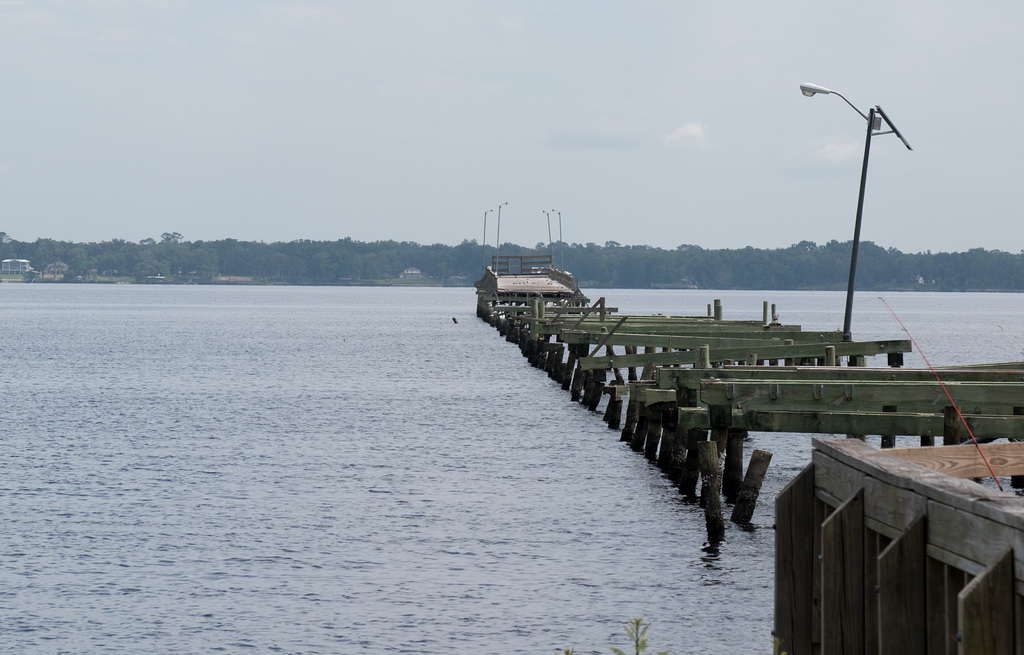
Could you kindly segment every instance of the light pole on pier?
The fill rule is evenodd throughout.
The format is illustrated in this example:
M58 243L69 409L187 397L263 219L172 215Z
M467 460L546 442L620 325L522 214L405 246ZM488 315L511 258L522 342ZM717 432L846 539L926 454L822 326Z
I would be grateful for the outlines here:
M852 341L851 323L857 261L864 199L871 141L872 135L896 134L909 151L913 149L884 112L880 106L876 105L866 114L854 105L840 93L817 84L806 83L799 85L803 96L811 97L817 94L827 95L834 94L841 98L867 121L867 127L853 239L843 330L843 341ZM886 131L879 131L883 120L888 128Z
M508 202L499 204L497 211L497 230L496 245L495 268L495 276L497 273L497 261L500 254L500 227L501 207L508 204Z
M553 266L553 251L552 246L551 229L550 214L547 210L542 210L542 213L545 213L547 217L547 223L549 238L549 268Z
M566 270L565 269L564 264L564 245L562 239L562 234L561 211L554 209L550 211L558 213L559 231L560 249L560 254L561 262L560 266L562 271Z
M486 234L487 218L487 214L493 211L493 209L489 209L484 212L483 222L482 257L483 270L481 274L482 276L486 271Z

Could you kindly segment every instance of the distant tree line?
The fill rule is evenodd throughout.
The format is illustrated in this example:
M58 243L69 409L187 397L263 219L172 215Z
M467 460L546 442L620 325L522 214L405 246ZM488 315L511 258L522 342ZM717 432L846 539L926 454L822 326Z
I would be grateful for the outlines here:
M61 270L63 282L127 278L139 282L158 276L173 282L214 283L229 278L251 278L254 282L293 284L377 284L397 281L406 269L415 268L436 284L469 285L480 276L485 254L476 240L466 240L456 246L389 241L361 242L347 238L334 241L299 240L269 243L234 240L186 241L177 231L135 243L120 239L86 243L39 239L33 242L18 242L0 231L0 259L27 259L36 271ZM782 249L705 249L688 243L669 250L657 247L621 245L611 241L602 246L592 243L537 244L533 248L502 243L501 254L553 254L556 266L572 272L583 287L637 288L693 286L716 289L844 289L848 278L851 242L832 241L822 245L807 240ZM909 253L863 241L860 248L857 282L859 289L984 290L1024 290L1024 254L977 248L965 252ZM487 264L495 253L490 245L486 252Z

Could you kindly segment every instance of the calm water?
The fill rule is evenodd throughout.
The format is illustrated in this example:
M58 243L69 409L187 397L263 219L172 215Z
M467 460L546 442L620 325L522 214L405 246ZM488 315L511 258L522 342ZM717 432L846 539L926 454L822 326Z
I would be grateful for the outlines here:
M773 573L772 497L809 459L808 437L754 434L747 446L775 452L752 530L730 527L718 553L705 548L702 510L684 503L661 475L517 352L476 316L472 290L6 285L0 287L0 418L0 650L11 652L545 653L569 645L586 654L625 644L620 624L637 615L650 620L650 648L681 653L770 653ZM1024 295L887 294L887 298L935 365L1024 359ZM842 323L842 293L591 290L625 313L703 313L714 297L723 298L726 318L761 318L761 300L776 302L783 322L836 330ZM875 296L861 294L853 323L856 338L904 338L897 323Z

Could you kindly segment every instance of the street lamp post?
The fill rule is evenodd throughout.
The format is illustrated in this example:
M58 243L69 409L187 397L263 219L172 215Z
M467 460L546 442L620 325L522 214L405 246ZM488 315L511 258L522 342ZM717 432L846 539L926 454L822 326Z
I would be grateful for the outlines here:
M495 268L495 274L497 274L497 266L498 258L500 255L500 225L501 207L508 204L508 202L499 204L497 211L497 230L496 245Z
M493 209L489 209L484 212L483 222L482 257L483 270L482 274L486 272L486 234L487 218L487 214L493 211Z
M553 251L551 233L550 213L546 210L542 210L542 213L545 213L547 218L547 224L549 236L549 268L553 267Z
M834 94L841 98L867 121L867 127L854 231L843 330L843 341L852 341L851 321L857 261L861 228L862 216L871 141L872 135L896 134L909 151L913 149L884 112L880 106L872 107L866 115L840 93L816 84L807 83L799 85L803 96L812 97L817 94L827 95ZM883 119L889 129L885 131L879 131Z
M562 238L562 234L561 211L554 209L550 211L558 213L559 228L560 248L560 254L561 262L560 266L562 271L566 270L565 269L564 264L564 246Z

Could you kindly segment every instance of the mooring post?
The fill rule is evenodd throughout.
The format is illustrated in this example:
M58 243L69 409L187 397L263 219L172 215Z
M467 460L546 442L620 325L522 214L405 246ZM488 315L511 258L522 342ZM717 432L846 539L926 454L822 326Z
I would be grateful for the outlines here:
M708 441L699 443L699 455L701 476L705 482L702 487L701 503L705 510L705 517L709 543L718 543L724 536L724 524L722 516L720 497L721 476L719 468L719 460L717 448L714 441Z
M770 452L755 449L752 454L731 517L732 521L740 524L749 523L752 517L764 478L772 456Z
M835 346L825 346L825 359L824 364L825 366L834 367L836 366L836 351Z
M743 444L747 434L747 430L734 429L730 428L728 432L722 486L722 491L728 503L734 503L738 495L743 482Z
M722 304L720 299L714 299L714 319L720 322L723 318L723 311Z
M706 369L711 368L710 355L710 345L701 345L698 354L697 360L695 363L695 368Z

